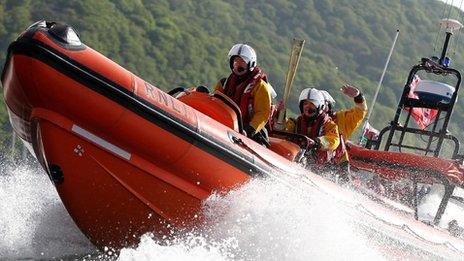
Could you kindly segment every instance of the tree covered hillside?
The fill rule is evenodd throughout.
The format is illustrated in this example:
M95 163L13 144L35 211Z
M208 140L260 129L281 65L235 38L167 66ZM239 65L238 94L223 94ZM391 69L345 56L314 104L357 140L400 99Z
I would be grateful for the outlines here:
M354 83L366 93L369 101L376 87L397 28L401 31L399 39L384 81L384 85L371 121L378 129L384 127L391 119L410 67L424 57L440 54L444 34L442 30L437 39L438 22L445 12L456 18L461 14L456 10L443 10L444 3L434 0L260 0L195 0L137 0L63 1L0 0L0 61L3 66L7 48L20 32L33 22L39 20L60 21L72 25L80 34L82 41L148 81L165 90L180 86L192 86L201 84L212 86L220 78L229 74L227 52L232 45L239 42L250 43L257 51L259 64L267 73L274 87L281 96L288 64L291 38L295 37L305 39L306 43L295 80L291 100L296 102L289 108L296 113L297 108L296 101L301 89L312 86L327 90L333 94L340 109L351 105L351 100L341 95L338 89L344 83ZM0 109L0 141L6 147L11 132L3 103ZM456 69L462 69L463 48L453 42L450 55ZM464 127L463 106L459 105L454 114L455 130Z

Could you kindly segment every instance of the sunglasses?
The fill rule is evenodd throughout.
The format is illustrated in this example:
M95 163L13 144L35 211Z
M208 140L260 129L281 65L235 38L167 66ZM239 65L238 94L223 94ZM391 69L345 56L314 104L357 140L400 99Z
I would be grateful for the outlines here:
M307 110L309 114L310 113L316 113L318 111L317 108L312 108Z

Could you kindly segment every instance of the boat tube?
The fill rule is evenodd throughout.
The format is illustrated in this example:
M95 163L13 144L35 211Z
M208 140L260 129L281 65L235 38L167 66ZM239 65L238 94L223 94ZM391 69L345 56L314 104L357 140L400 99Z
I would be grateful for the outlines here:
M287 172L291 167L288 160L243 136L233 107L223 102L225 98L219 95L211 96L199 91L185 97L185 103L169 95L133 74L79 41L76 34L70 26L42 21L32 26L10 45L7 59L2 76L5 100L13 128L23 140L32 145L35 155L54 183L63 202L75 222L96 246L120 247L136 241L141 234L150 231L168 235L167 224L182 228L202 222L199 213L202 201L214 191L226 191L248 181L251 177L262 176L276 168ZM296 145L285 141L277 141L274 147L287 152L286 158L295 158L299 151ZM214 120L188 105L203 104L205 100L210 101L209 114L220 121Z

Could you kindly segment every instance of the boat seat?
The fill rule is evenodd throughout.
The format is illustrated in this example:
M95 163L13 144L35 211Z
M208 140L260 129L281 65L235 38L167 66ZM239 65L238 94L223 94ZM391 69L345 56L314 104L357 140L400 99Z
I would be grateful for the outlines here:
M243 126L240 109L238 107L232 100L220 92L216 92L212 95L206 92L197 90L182 90L182 94L177 96L177 99L201 112L206 115L228 127L240 133L243 133Z
M272 137L270 137L269 140L270 145L269 149L278 154L286 158L291 161L297 161L302 152L301 148L296 144L292 142L283 139Z

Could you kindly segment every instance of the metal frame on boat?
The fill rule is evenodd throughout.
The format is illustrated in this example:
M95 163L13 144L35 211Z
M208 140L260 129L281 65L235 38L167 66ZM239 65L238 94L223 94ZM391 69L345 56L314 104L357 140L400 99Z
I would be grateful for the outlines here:
M449 200L453 198L464 202L461 198L453 197L453 192L456 186L463 187L464 183L463 166L464 155L460 154L460 142L455 136L449 133L448 127L460 89L461 75L459 71L449 67L449 59L446 54L450 39L454 31L458 30L463 27L460 22L450 19L443 19L441 23L446 29L446 36L442 50L441 57L422 58L420 62L411 69L401 95L394 118L387 127L381 130L378 136L372 139L368 139L365 148L372 150L380 150L383 144L383 151L376 152L364 150L352 145L351 153L353 166L373 172L387 180L410 179L413 183L413 192L412 205L414 209L416 219L418 219L418 186L419 182L430 183L439 183L444 185L445 192L434 217L433 224L438 225L445 211ZM448 87L446 95L438 95L434 93L425 93L418 97L410 97L411 87L418 76L423 71L424 76L433 75L448 78L454 77L454 86L450 86L446 83L430 81L426 82L434 87L437 92L443 92L443 87ZM415 108L436 110L436 116L428 125L433 129L424 129L412 124L411 117ZM407 133L425 137L427 141L425 147L415 144L406 143L405 138ZM445 139L453 143L452 154L447 160L440 157ZM424 156L414 155L424 152ZM375 164L377 168L373 168L370 164ZM409 151L404 153L403 148ZM432 157L427 155L432 152ZM406 117L400 117L405 113Z

